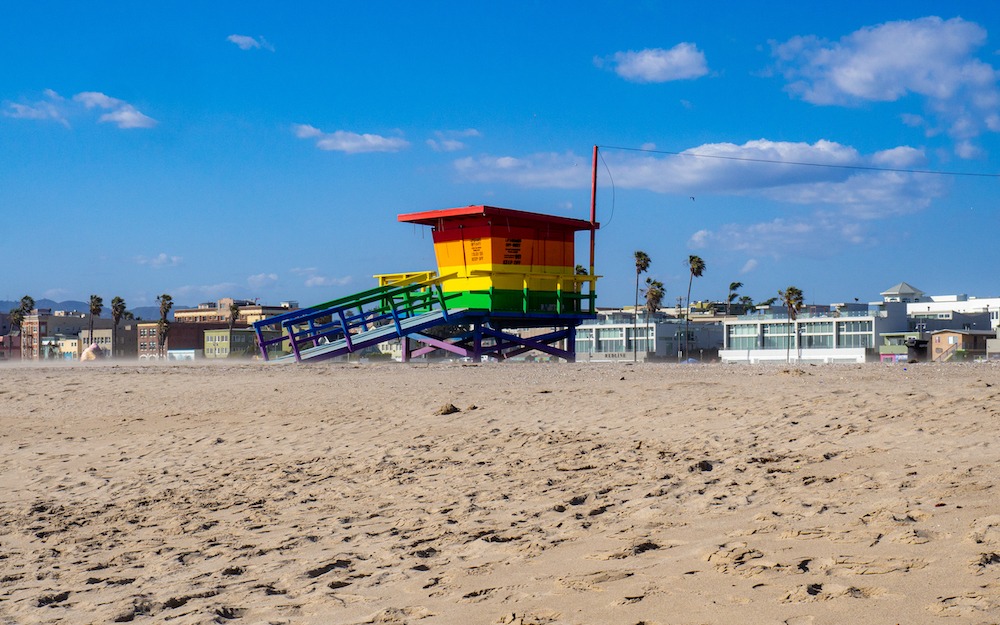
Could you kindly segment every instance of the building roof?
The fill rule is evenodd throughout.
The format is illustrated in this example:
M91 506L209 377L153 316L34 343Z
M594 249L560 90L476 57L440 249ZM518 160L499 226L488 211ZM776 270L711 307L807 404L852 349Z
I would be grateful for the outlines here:
M599 229L599 223L592 226L589 221L545 214L481 205L471 205L464 207L411 213L398 215L397 221L407 223L416 223L424 225L434 226L438 224L439 220L474 217L501 217L513 223L541 223L573 230L584 230Z
M940 330L935 330L929 334L957 334L967 336L985 336L996 337L997 332L993 330L975 330L953 329L944 329Z
M920 297L924 295L924 292L905 282L901 282L880 293L884 297L896 296L900 297L905 296L911 296Z

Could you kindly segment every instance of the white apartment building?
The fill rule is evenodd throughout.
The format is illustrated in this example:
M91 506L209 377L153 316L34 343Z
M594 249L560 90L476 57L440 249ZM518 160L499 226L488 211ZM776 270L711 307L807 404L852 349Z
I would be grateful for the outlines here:
M719 355L723 362L763 363L768 362L859 363L877 358L877 347L882 343L881 334L903 332L909 329L905 302L885 302L876 304L835 304L827 306L811 306L799 312L796 318L789 321L787 309L777 306L725 321L725 344Z
M635 321L631 311L617 310L598 311L598 319L584 323L577 327L575 338L576 356L578 362L602 362L656 359L671 361L679 361L686 329L685 320L668 316L661 312L649 314L641 311ZM697 321L692 320L687 328L689 334L688 357L700 360L714 359L723 342L723 327L721 323Z

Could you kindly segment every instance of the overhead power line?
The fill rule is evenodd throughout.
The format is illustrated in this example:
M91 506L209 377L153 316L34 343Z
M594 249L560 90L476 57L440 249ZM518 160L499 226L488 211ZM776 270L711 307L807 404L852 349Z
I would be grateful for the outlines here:
M598 148L688 157L762 163L858 170L931 175L994 178L1000 178L1000 174L967 172L895 168L859 165L851 165L782 160L709 154L704 154L693 152L683 152L614 146L605 146L599 145Z

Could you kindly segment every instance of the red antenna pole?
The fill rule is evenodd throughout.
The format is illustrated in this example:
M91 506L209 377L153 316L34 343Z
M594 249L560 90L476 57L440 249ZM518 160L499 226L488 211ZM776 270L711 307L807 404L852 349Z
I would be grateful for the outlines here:
M592 172L592 180L590 214L591 229L590 234L590 261L589 272L591 276L595 275L595 237L597 224L596 219L596 204L597 172L598 146L594 144L593 149Z

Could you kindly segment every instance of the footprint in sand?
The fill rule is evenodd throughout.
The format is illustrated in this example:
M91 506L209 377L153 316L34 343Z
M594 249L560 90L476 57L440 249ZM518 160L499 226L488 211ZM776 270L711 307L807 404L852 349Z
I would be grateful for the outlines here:
M973 531L969 534L969 539L976 544L995 544L1000 545L1000 516L990 516L978 519L972 523Z
M386 608L376 613L369 619L363 622L364 624L393 625L402 625L417 620L429 617L434 615L430 611L422 606L413 606L415 607L393 608Z
M847 586L835 584L814 582L795 588L781 601L785 603L801 603L819 601L828 601L836 599L868 599L886 594L885 588L875 587Z
M990 597L984 596L972 591L956 596L939 598L938 602L929 606L928 609L943 616L952 617L980 617L990 614L995 614L1000 608L1000 594L994 594Z
M718 550L707 555L704 559L713 564L720 573L733 573L745 576L751 576L760 574L764 572L783 568L782 564L764 559L764 554L760 551L749 546L744 542L731 542L719 546Z
M626 579L632 576L634 572L626 571L600 571L590 574L567 577L557 580L557 583L564 587L580 591L604 590L601 585Z

